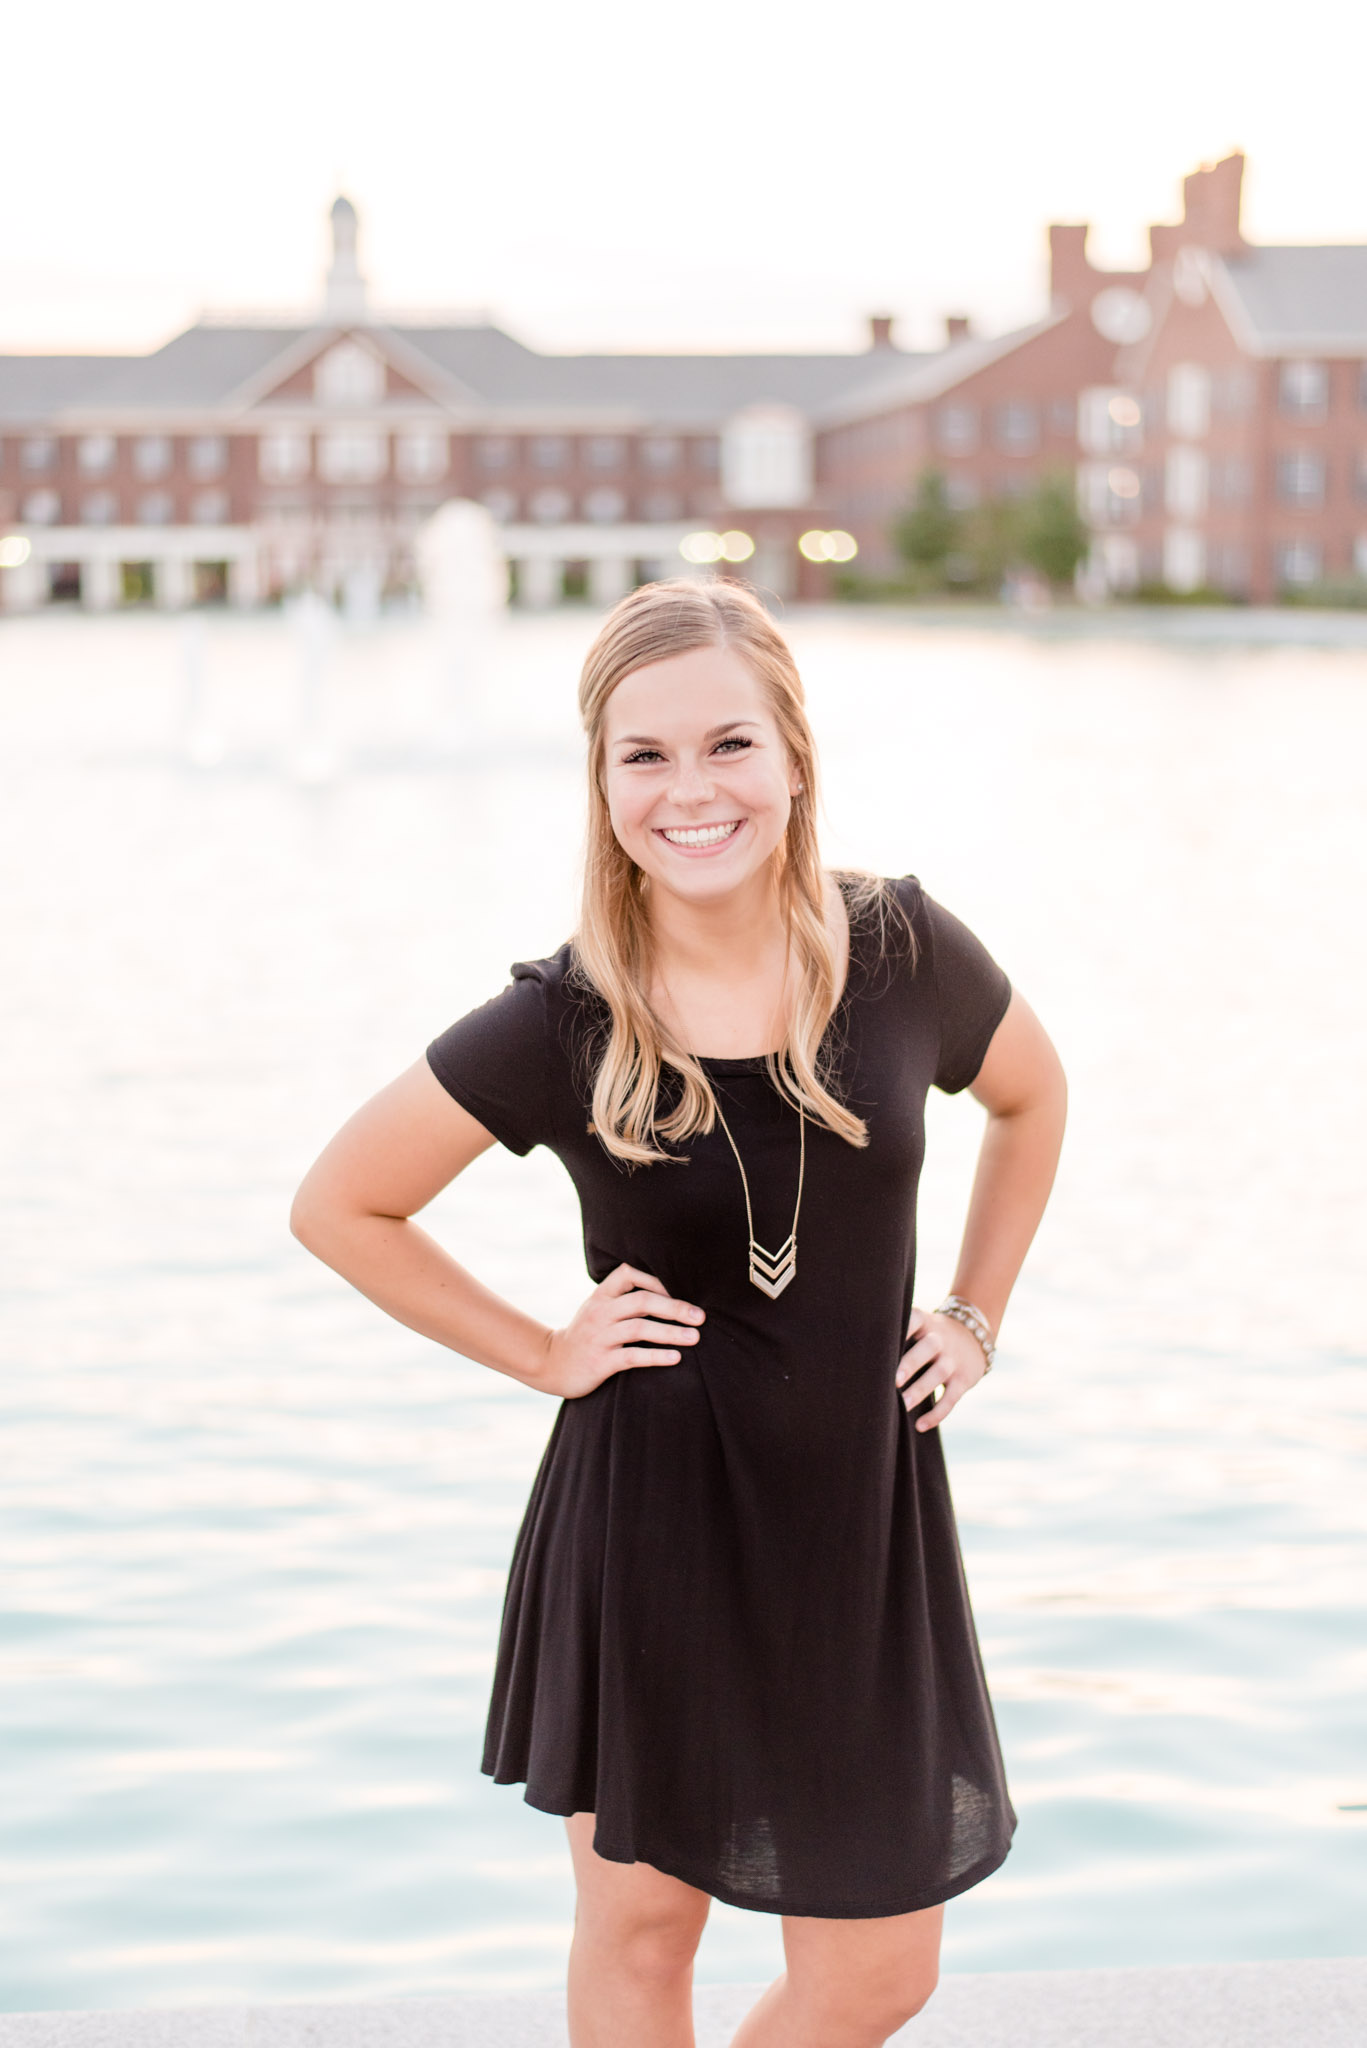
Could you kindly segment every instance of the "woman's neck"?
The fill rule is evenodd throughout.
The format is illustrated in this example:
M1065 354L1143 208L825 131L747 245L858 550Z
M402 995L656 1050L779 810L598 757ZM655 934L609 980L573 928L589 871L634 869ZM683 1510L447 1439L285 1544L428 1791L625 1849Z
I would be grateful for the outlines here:
M771 967L788 953L788 932L776 880L767 870L732 895L714 902L697 904L652 887L648 908L655 970L667 979L708 980L751 979L761 961Z

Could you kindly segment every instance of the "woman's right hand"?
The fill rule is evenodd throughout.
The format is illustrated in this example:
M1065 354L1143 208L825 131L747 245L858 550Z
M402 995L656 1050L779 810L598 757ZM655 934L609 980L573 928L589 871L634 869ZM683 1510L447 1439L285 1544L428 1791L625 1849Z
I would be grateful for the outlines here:
M550 1332L545 1377L538 1382L546 1391L570 1399L590 1393L609 1376L626 1368L669 1365L681 1361L681 1347L697 1344L704 1311L694 1305L669 1297L660 1280L622 1263L597 1286L565 1328Z

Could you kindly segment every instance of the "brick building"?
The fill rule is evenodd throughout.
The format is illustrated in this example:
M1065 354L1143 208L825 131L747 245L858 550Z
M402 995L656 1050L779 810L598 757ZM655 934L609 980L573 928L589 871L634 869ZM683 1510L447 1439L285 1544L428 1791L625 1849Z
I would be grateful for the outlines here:
M863 355L540 355L486 321L401 320L372 311L357 260L355 211L343 198L332 207L333 257L319 314L295 324L205 320L144 357L0 357L0 531L30 550L26 561L0 574L11 606L68 596L96 609L141 598L172 607L216 595L247 604L299 586L380 591L412 583L416 529L447 498L479 499L495 514L523 602L550 603L568 587L607 602L644 576L681 571L680 540L699 529L738 530L754 545L747 570L782 595L819 594L826 571L799 554L797 538L835 522L814 488L815 421L828 401L906 357L882 331Z
M204 320L146 357L0 357L0 536L0 598L12 608L67 597L97 608L141 599L172 607L217 596L248 604L297 587L378 593L411 585L417 528L447 498L477 498L495 515L523 603L548 603L569 590L607 602L642 576L678 571L681 542L698 528L739 531L754 548L741 573L786 597L825 595L829 570L799 552L803 532L844 528L858 539L862 569L893 567L890 524L925 469L940 469L956 507L1025 490L1047 470L1070 470L1095 541L1087 574L1096 594L1156 582L1262 600L1329 578L1367 575L1367 248L1250 248L1239 229L1242 158L1235 156L1186 178L1182 221L1150 229L1150 262L1142 272L1103 272L1088 260L1084 225L1052 226L1049 310L1022 330L988 339L953 317L938 348L911 353L875 318L864 352L828 355L542 355L482 320L404 319L372 310L357 259L355 210L343 199L332 208L333 255L321 307L297 323Z

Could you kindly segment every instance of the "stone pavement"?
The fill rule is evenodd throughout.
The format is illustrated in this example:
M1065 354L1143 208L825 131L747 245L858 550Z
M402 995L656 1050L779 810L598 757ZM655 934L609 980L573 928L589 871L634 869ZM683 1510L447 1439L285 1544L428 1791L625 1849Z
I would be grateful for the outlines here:
M945 1977L927 2009L894 2038L904 2048L1367 2048L1367 1963L1367 1958L953 1975ZM560 1994L536 1994L380 2004L290 2005L237 2008L0 2015L0 2048L567 2048ZM696 1991L698 2048L724 2048L759 1986L702 1985Z

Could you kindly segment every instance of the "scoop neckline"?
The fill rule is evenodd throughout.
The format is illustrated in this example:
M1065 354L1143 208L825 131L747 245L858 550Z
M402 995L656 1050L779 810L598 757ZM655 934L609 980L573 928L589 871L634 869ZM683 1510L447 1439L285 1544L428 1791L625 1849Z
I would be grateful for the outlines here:
M849 913L849 897L842 877L836 874L835 879L845 905L850 934L844 985L826 1029L826 1033L839 1023L843 1024L852 993L855 969L856 927ZM778 1048L773 1053L739 1056L721 1056L691 1055L699 1066L722 1073L760 1072L765 1070L768 1060L778 1057Z

